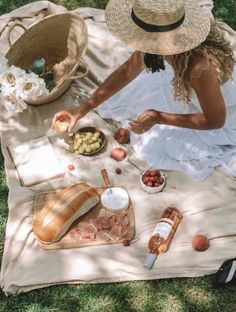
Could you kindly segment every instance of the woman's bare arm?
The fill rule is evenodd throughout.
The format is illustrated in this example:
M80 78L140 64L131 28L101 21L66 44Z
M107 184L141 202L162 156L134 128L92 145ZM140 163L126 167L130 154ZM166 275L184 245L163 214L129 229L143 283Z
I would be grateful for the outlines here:
M136 78L141 71L145 68L143 60L143 53L136 51L131 55L129 59L109 76L97 89L88 100L82 103L77 107L64 111L60 111L55 114L52 121L52 127L55 131L64 132L70 132L74 127L79 119L83 117L90 111L96 107L115 94L123 88L130 82ZM62 121L63 125L63 129L60 125Z
M208 69L202 71L200 78L193 78L191 82L192 87L195 91L199 101L203 113L195 114L188 114L184 115L176 114L160 113L160 123L182 127L202 130L206 130L215 129L223 127L226 118L226 114L225 103L221 92L216 70L215 66L210 62Z
M221 92L216 69L214 65L210 62L208 67L201 71L201 75L191 79L192 87L195 91L202 109L202 113L184 114L178 114L162 112L151 110L146 111L135 120L130 123L131 130L139 134L148 130L157 123L192 129L205 130L217 129L223 127L226 119L226 112L224 100Z
M110 75L97 89L88 100L83 103L78 107L79 112L81 109L81 105L82 105L85 111L89 111L98 106L105 101L122 89L129 83L137 77L145 67L143 60L143 52L136 51L131 55L129 59ZM76 109L74 109L74 113L76 113Z

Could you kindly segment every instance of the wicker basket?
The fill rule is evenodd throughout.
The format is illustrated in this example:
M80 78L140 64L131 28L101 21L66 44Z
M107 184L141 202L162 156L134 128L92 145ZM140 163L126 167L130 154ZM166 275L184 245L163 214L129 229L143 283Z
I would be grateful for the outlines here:
M82 63L82 58L86 52L88 35L86 26L82 18L72 13L64 13L60 14L51 15L40 21L33 24L27 29L20 23L15 24L9 29L8 38L10 48L6 56L10 65L14 65L26 70L27 69L31 68L35 60L42 57L46 60L46 70L53 70L55 86L50 93L46 96L39 97L35 100L28 101L27 104L36 105L46 104L55 100L65 92L70 86L73 79L77 79L86 75L88 71L86 67ZM22 27L25 31L21 37L20 36L12 46L10 38L12 30L16 27ZM74 76L79 67L81 67L83 72L80 76Z

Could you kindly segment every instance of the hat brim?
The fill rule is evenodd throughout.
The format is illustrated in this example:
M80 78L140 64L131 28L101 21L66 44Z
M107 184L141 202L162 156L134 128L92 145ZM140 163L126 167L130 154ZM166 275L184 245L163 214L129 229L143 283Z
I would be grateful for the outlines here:
M109 29L116 38L120 40L128 46L136 50L152 54L169 55L179 54L192 49L201 44L206 38L210 30L210 18L198 4L195 0L185 0L185 18L183 23L179 27L174 30L165 32L147 32L134 23L131 17L131 13L134 1L135 0L110 0L105 10L106 22Z

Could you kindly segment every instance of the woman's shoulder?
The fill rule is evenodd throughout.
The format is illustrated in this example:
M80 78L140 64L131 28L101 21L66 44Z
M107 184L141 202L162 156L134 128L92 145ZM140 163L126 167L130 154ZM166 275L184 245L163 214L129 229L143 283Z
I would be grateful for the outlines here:
M195 79L199 79L203 74L208 75L210 76L208 77L214 77L219 78L219 73L221 72L220 77L221 75L221 83L223 83L229 79L229 74L227 75L219 61L215 55L209 54L206 56L195 53L191 59L189 66L189 74L190 80ZM233 68L232 66L232 70L233 72Z
M209 71L209 72L213 70L216 72L217 72L216 67L211 61L210 63L210 56L207 57L203 55L197 54L195 53L191 59L190 61L189 68L189 74L190 80L194 79L198 79L202 75L203 71Z

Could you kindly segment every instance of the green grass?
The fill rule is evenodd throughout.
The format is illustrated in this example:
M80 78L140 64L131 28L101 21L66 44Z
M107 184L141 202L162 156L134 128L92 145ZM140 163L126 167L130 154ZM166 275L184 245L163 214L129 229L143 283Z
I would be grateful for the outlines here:
M80 6L92 7L99 8L103 9L108 1L106 0L54 0L50 2L52 2L58 4L60 4L70 9L74 9ZM3 13L9 12L19 7L32 2L36 2L37 1L25 0L0 0L0 14L5 14Z
M50 287L15 296L6 297L0 290L0 312L160 312L236 312L236 288L230 285L218 290L214 290L211 286L211 277L203 277L201 278L173 279L141 282L130 282L109 284L93 285L63 285ZM7 219L7 189L4 171L3 157L0 152L0 258L2 258L5 226ZM236 0L215 0L214 14L226 21L235 29L236 27ZM71 0L52 1L64 5L71 9L81 6L87 6L103 8L107 2L106 0L84 0L79 1ZM29 0L17 0L13 1L5 0L0 0L0 14L6 13L22 5L33 2Z
M216 17L221 19L231 26L235 31L236 29L236 4L235 0L214 0L215 6L213 12Z
M213 290L210 286L210 277L203 278L177 279L141 282L130 282L114 284L90 285L66 286L55 286L39 290L35 290L25 294L5 298L3 294L0 295L1 302L0 311L9 312L94 312L185 312L221 312L235 312L236 300L236 291L231 287L226 287L220 290Z
M234 29L236 29L236 5L235 0L214 0L215 5L213 11L215 16L222 19L230 25ZM83 6L99 8L103 9L108 1L109 0L54 0L50 2L63 5L70 9L74 9L79 6ZM0 0L0 15L15 9L21 6L36 1L28 0Z

